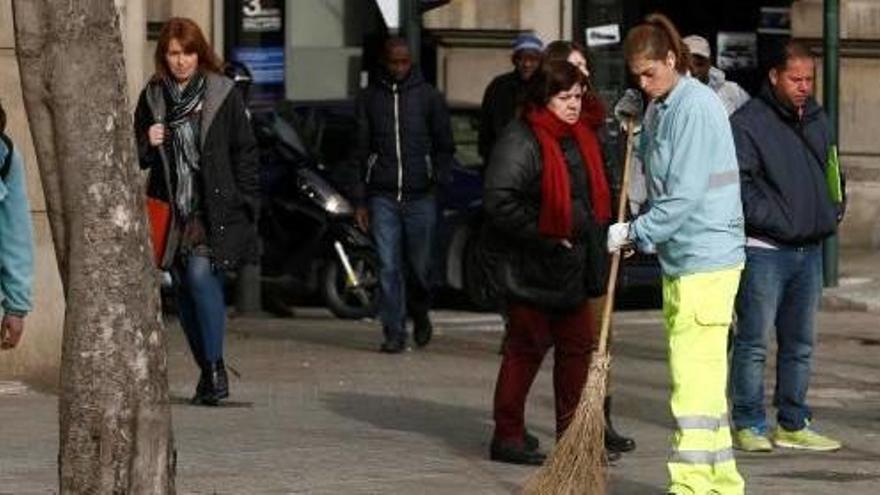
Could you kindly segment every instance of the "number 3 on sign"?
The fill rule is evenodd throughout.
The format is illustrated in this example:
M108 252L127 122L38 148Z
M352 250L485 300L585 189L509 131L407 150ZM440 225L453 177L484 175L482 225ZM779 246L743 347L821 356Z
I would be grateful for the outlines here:
M248 16L252 16L259 15L262 11L261 0L245 0L243 3L242 11L244 15Z

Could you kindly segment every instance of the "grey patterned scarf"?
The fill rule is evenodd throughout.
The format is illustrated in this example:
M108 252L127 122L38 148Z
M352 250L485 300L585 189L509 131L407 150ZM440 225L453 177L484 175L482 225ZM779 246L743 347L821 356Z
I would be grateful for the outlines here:
M168 107L168 111L165 124L170 131L173 162L176 171L177 183L175 194L175 203L181 218L186 219L191 212L193 204L193 172L199 170L198 124L191 114L197 110L203 99L206 87L206 77L200 72L195 74L186 86L182 88L173 78L164 78L163 83L164 94Z

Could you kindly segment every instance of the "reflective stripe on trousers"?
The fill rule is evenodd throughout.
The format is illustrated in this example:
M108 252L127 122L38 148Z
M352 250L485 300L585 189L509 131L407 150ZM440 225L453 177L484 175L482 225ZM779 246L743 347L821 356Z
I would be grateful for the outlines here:
M727 369L727 339L741 268L688 275L676 278L663 278L664 316L669 344L669 361L672 385L670 405L678 426L672 441L672 452L667 464L670 480L668 492L684 495L743 495L745 483L737 470L733 455L726 397Z

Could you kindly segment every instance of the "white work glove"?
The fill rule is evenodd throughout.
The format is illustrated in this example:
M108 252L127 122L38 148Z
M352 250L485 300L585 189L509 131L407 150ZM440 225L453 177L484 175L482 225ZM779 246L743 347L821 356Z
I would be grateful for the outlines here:
M634 120L636 124L640 124L643 117L644 105L642 94L639 90L631 88L626 90L621 98L617 102L614 107L614 114L616 119L624 126L629 118Z
M618 251L622 248L630 244L631 240L629 236L630 225L627 221L622 223L617 223L613 224L608 228L607 241L607 249L609 253L614 253Z

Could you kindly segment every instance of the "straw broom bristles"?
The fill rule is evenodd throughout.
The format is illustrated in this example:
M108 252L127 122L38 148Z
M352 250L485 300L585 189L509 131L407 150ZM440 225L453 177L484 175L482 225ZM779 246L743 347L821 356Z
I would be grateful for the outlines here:
M528 480L522 492L527 495L605 495L607 488L607 461L604 443L605 419L603 406L606 393L606 382L611 359L607 349L607 344L614 301L614 294L621 256L619 251L613 254L607 287L606 298L597 350L592 353L587 380L582 391L580 400L572 421L557 444L550 458L535 475ZM632 119L627 120L627 143L617 221L621 222L625 220L633 140L634 124Z
M604 418L603 407L605 395L605 382L611 358L605 353L593 352L588 378L573 420L557 444L551 457L537 473L529 480L522 492L531 495L571 495L578 494L601 495L606 493L607 480L604 441Z

